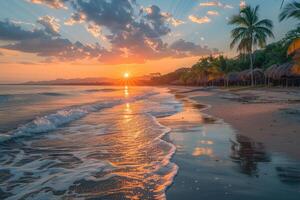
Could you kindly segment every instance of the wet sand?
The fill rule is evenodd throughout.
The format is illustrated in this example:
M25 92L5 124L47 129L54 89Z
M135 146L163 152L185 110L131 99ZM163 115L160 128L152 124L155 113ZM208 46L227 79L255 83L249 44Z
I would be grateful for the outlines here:
M176 98L184 103L183 110L177 114L159 119L160 123L171 128L171 132L164 137L165 140L172 143L176 146L176 151L172 158L172 162L177 164L179 169L174 181L167 191L166 194L168 200L178 200L187 199L191 200L206 199L222 200L226 199L231 200L238 200L242 199L247 200L283 200L298 200L300 193L300 164L299 160L292 159L284 154L271 152L265 145L237 132L230 124L206 114L207 108L198 101L194 101L189 98L192 95L188 93L177 93L183 89L177 89ZM196 91L197 95L202 94L201 98L204 96L205 92Z
M269 150L275 153L283 153L293 158L300 159L300 89L271 88L249 89L233 89L229 90L213 89L204 89L184 87L173 87L170 89L178 94L176 95L183 95L194 100L199 103L210 105L211 107L204 112L214 116L223 119L225 122L230 124L238 133L246 136L258 142L262 142Z

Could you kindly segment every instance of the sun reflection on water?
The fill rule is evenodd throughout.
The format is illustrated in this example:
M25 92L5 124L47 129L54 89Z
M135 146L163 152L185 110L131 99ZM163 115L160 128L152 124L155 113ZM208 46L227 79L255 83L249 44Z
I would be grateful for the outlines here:
M205 156L209 156L210 158L213 154L213 149L209 147L196 147L193 152L192 155L196 157Z
M129 97L129 89L127 85L124 87L124 95L125 97Z

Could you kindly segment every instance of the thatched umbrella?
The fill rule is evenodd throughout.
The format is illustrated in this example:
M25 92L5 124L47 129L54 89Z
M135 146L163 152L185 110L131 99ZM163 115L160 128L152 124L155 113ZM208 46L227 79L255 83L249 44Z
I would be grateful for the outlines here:
M275 73L278 66L279 65L275 64L271 66L265 70L264 74L266 79L266 83L269 85L274 73Z
M273 65L270 67L265 71L265 75L269 82L270 81L276 81L274 82L284 83L284 81L287 86L290 79L294 84L295 79L300 79L300 66L297 64L293 62L288 62L290 63L285 63L281 65Z
M278 66L279 65L275 64L271 66L265 70L265 74L264 72L266 78L271 78L272 74L276 69Z
M227 82L227 86L231 84L236 84L240 82L239 75L238 77L238 72L231 72L227 74L225 78L226 82Z
M256 84L260 84L264 82L264 73L261 69L257 68L256 67L253 71L253 75L255 83ZM239 71L238 76L239 80L242 81L247 84L248 83L251 81L251 70L245 70L240 72Z
M248 76L250 73L250 80L251 78L251 70L247 69L248 70L244 70L238 73L238 76L241 81L247 81L248 80ZM254 69L253 71L253 76L254 74Z

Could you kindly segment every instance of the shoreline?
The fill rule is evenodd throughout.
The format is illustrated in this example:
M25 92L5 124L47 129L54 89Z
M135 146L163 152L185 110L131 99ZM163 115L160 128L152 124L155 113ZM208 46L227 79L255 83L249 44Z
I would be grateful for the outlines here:
M255 141L263 143L271 153L282 153L288 156L296 159L300 159L300 148L298 144L300 144L300 91L293 89L279 89L261 88L238 90L213 89L209 89L190 87L169 87L169 89L178 95L182 95L199 104L208 105L206 109L201 109L200 112L219 118L230 125L239 134L249 137Z
M241 134L232 128L232 124L230 124L219 117L207 112L211 109L211 105L205 106L203 101L195 101L191 94L187 95L181 95L180 92L188 88L179 88L175 93L173 89L170 92L176 95L176 100L183 102L183 109L179 112L170 116L159 118L160 123L172 129L163 139L176 146L176 152L172 157L171 162L176 164L179 168L174 180L167 190L166 195L167 199L176 200L187 199L191 200L206 199L250 200L255 199L263 200L267 199L280 200L284 198L291 200L296 200L299 196L299 189L297 184L299 183L299 161L290 158L284 154L273 154L261 143ZM199 88L196 92L199 96Z

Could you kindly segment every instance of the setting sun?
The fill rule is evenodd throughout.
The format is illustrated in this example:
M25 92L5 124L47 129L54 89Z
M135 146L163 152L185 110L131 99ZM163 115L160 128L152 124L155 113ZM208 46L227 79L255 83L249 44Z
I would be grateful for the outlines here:
M173 200L223 199L270 200L300 200L300 7L300 0L94 0L0 0L0 199L42 199Z
M129 79L129 75L130 76L128 72L125 72L123 75L123 77L127 79L128 77Z

